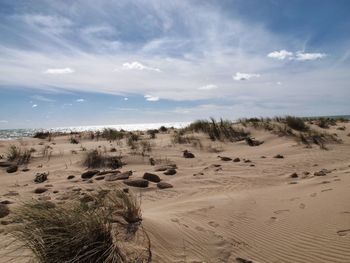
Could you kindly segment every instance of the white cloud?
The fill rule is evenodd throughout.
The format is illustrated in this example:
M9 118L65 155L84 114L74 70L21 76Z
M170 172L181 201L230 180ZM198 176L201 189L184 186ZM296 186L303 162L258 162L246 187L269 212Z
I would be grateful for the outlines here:
M323 53L308 53L298 52L297 51L295 60L304 61L311 60L315 60L324 58L327 55Z
M76 102L85 102L85 99L77 99Z
M124 97L124 101L128 101L128 98L126 97Z
M284 50L279 50L281 51L274 51L268 54L267 56L274 59L283 60L287 59L292 60L305 61L310 60L314 60L323 58L327 55L323 53L307 53L299 51L294 55L294 54L295 53Z
M252 78L256 78L261 76L258 74L248 73L244 73L238 72L233 76L232 76L234 80L238 81L247 80L251 79Z
M74 73L75 71L75 70L68 67L66 68L50 68L43 72L46 74L67 74Z
M33 103L32 108L35 108L39 106L37 104L34 104Z
M293 53L294 52L290 52L286 50L282 50L278 51L274 51L268 54L267 56L271 58L281 60L288 59L292 59Z
M211 90L219 88L218 87L218 86L213 84L209 84L198 88L198 90Z
M43 96L41 95L34 95L32 96L31 97L31 98L37 100L47 102L54 102L54 100Z
M127 62L122 64L122 69L125 70L147 70L152 71L161 72L161 70L157 68L146 66L140 63L140 62L135 61L133 62Z
M148 101L158 101L159 99L159 97L150 95L145 95L144 98Z
M6 120L0 120L0 123L8 123L8 121Z

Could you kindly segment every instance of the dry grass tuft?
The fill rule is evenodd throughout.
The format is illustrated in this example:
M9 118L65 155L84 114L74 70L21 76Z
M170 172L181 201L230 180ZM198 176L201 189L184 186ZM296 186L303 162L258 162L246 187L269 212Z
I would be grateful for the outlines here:
M21 242L25 247L32 251L36 261L44 263L57 263L61 262L80 263L89 263L94 262L99 263L136 262L148 262L150 259L150 255L142 260L136 255L129 259L129 254L124 251L119 244L125 237L121 234L123 227L118 221L118 217L123 217L128 224L139 225L141 218L140 206L135 197L122 191L122 190L118 189L113 191L100 191L100 194L93 196L91 205L74 201L61 205L53 205L52 203L33 201L24 204L14 211L14 221L20 223L14 227L11 235ZM149 251L150 243L144 251Z
M28 164L31 158L31 151L26 149L23 149L14 145L10 145L7 151L7 155L6 156L8 161L14 162L15 161L18 165L27 164Z
M108 167L113 169L117 169L123 166L122 160L121 162L122 157L120 156L111 156L106 153L96 149L95 150L91 150L86 153L83 162L84 165L89 168L95 168Z

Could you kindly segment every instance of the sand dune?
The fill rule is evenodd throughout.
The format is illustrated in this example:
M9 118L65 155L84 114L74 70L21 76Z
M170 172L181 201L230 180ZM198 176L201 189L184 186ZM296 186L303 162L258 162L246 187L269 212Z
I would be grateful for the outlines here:
M157 174L163 181L173 184L173 188L161 190L152 182L147 189L131 188L140 197L142 204L143 224L151 239L153 262L244 262L243 258L255 262L337 262L341 263L350 262L350 139L347 135L350 125L345 123L346 131L340 131L333 127L328 132L336 132L344 143L328 145L328 150L322 150L317 147L307 148L291 138L278 136L266 131L251 129L252 136L265 143L256 147L251 147L243 142L228 143L212 142L203 135L199 135L203 148L182 144L172 144L170 134L160 134L153 140L151 157L174 163L178 166L176 175L169 176L154 171L155 167L149 165L148 158L137 155L128 155L125 159L127 165L120 170L132 170L134 179L142 176L145 171ZM67 137L58 137L54 139L52 159L34 158L29 165L30 171L8 174L4 171L0 171L1 183L0 190L1 200L12 200L16 203L9 206L16 206L18 198L38 198L32 191L38 186L32 183L35 172L49 171L49 180L43 184L48 185L49 191L41 195L58 202L63 194L68 192L74 187L86 188L113 187L124 184L119 181L110 182L93 180L93 183L86 183L79 178L84 169L81 165L82 152L78 152L80 145L69 145ZM89 150L99 145L111 147L109 142L83 140L82 145ZM37 147L39 140L29 139L21 142L28 147ZM182 157L182 152L186 148L194 154L195 158L187 159ZM218 155L233 158L241 158L239 162L221 160ZM326 168L329 173L324 176L314 176L314 173ZM1 226L2 232L1 239L5 239L9 226ZM0 152L4 152L10 142L2 142ZM222 150L218 153L209 150L208 145ZM8 196L9 191L16 191L20 196ZM273 158L277 154L284 155L283 159ZM75 179L67 180L67 175L75 175ZM125 153L127 149L114 145ZM76 150L79 154L72 154L70 150ZM294 173L298 174L296 178L290 177Z

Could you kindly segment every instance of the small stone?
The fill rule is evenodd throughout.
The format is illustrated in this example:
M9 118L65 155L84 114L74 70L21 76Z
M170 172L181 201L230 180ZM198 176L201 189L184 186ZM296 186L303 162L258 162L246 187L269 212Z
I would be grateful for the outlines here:
M186 158L195 158L194 154L190 152L187 150L186 149L183 153L183 157Z
M126 179L128 180L124 180L123 183L129 186L144 188L148 187L149 181L144 179Z
M240 158L236 157L238 158L234 158L233 161L234 162L240 162Z
M39 194L43 193L47 191L48 191L48 189L44 187L39 187L35 189L34 192L34 193Z
M157 186L160 190L161 189L173 188L173 185L169 184L171 183L163 182L159 182L158 184L157 182Z
M145 174L144 172L143 179L145 179L149 181L157 183L161 181L160 177L158 175L146 172Z
M74 179L76 177L74 175L70 175L66 178L69 180Z
M18 166L16 165L12 165L10 166L6 169L7 173L13 173L17 171L18 170Z
M284 157L283 155L279 154L278 154L274 156L274 158L281 159L285 158Z
M298 178L298 174L295 172L291 174L290 177L293 178Z
M129 193L129 188L123 188L122 190L124 191L122 192Z
M132 175L132 171L128 171L129 172L126 172L118 174L107 174L105 177L105 181L109 181L124 180L129 179L130 173L131 172Z
M42 183L47 180L48 174L49 173L37 173L34 180L35 183Z
M232 158L223 156L217 156L223 161L232 161Z
M174 175L178 172L174 169L169 169L165 171L164 174L165 175Z
M105 179L105 176L99 176L95 177L95 180L101 180Z
M9 200L3 200L5 201L1 201L0 204L7 205L14 203L13 202Z
M91 170L84 172L81 176L82 179L90 179L95 175L99 173L99 170Z
M6 207L8 206L4 204L0 204L0 218L2 218L10 214L10 211L8 207Z

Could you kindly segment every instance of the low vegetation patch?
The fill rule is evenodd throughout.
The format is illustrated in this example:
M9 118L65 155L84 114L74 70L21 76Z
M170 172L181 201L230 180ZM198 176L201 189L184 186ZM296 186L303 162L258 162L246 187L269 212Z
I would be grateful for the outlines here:
M211 140L216 141L214 140L225 141L240 141L245 139L250 133L242 129L233 127L233 123L230 121L221 119L218 123L215 119L211 118L211 121L203 120L199 120L192 123L184 129L185 132L189 131L194 132L202 132L208 135Z
M110 168L115 169L122 167L123 164L121 158L123 157L119 156L111 156L106 153L96 149L95 150L91 150L86 153L83 163L85 167L92 168L97 168L106 167Z
M101 137L107 140L111 141L120 140L124 138L125 134L123 131L119 131L115 129L111 128L106 128L102 131L101 136Z
M139 203L133 195L125 193L118 189L112 191L102 190L97 194L89 196L81 201L73 201L60 205L47 202L32 201L24 204L14 212L14 221L19 223L14 228L11 234L33 253L36 262L49 263L68 262L97 263L138 262L150 262L151 258L149 238L145 238L146 242L137 245L130 243L130 238L143 230L140 228L141 214ZM133 232L128 231L132 228Z
M20 147L13 145L12 145L8 148L7 153L7 155L6 156L8 161L15 162L19 165L25 164L29 163L29 162L31 158L31 151L27 149L23 149Z

